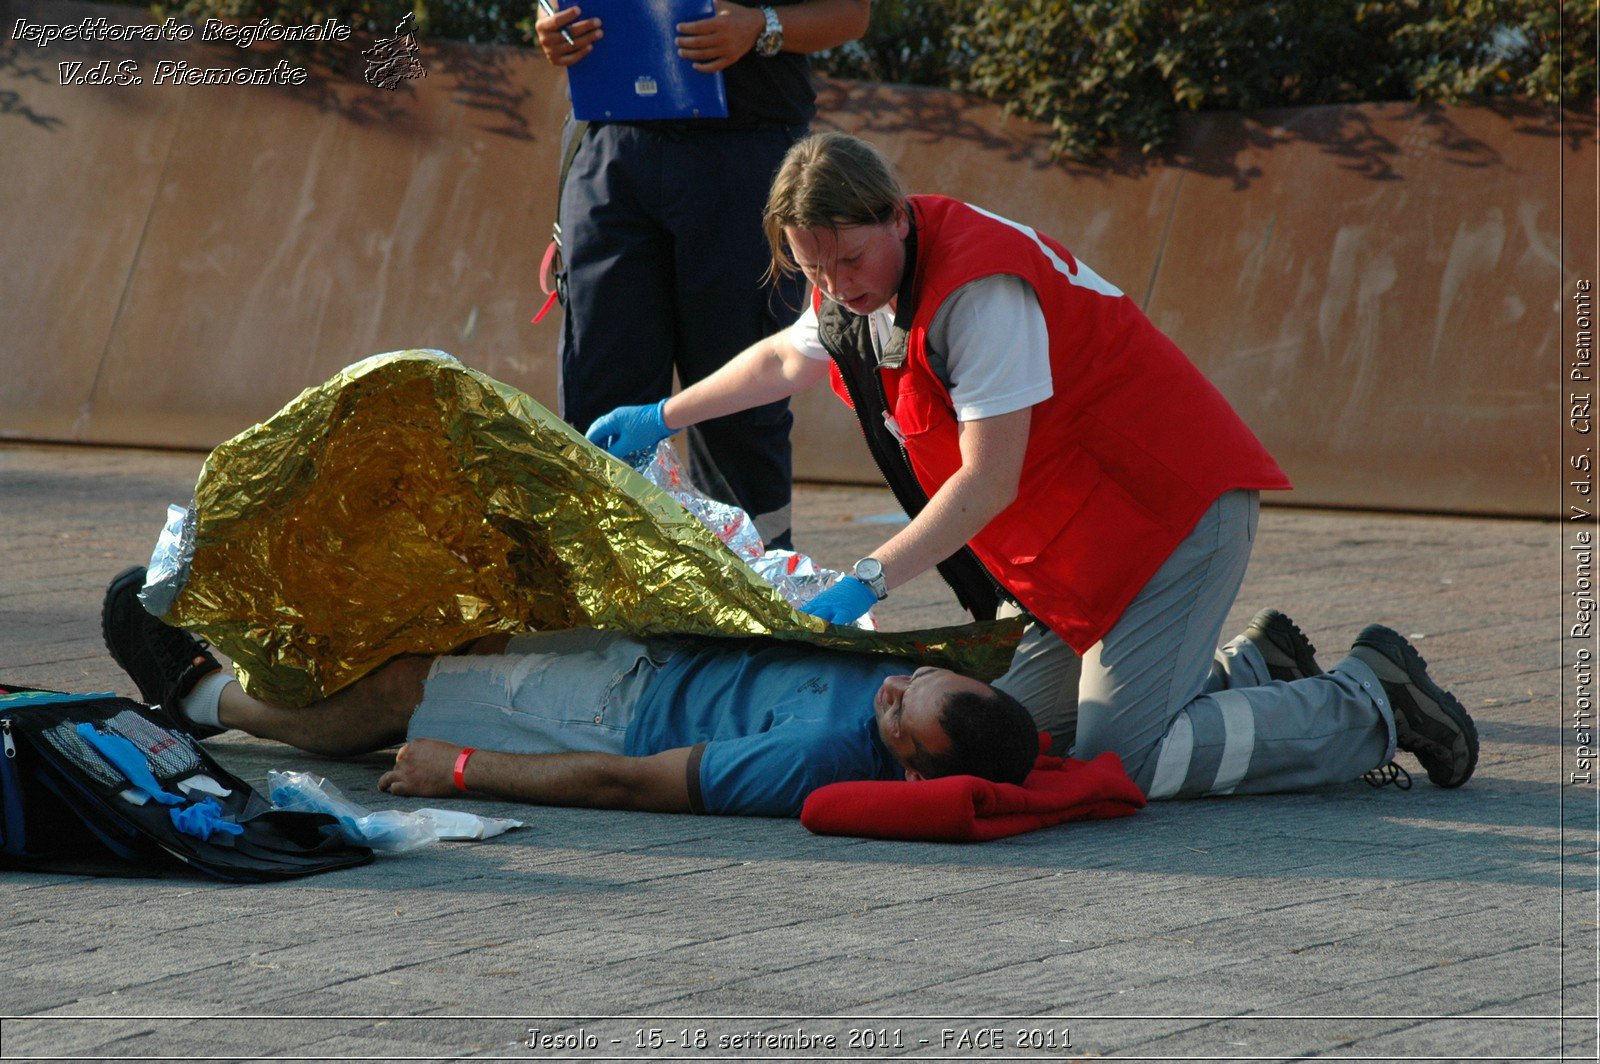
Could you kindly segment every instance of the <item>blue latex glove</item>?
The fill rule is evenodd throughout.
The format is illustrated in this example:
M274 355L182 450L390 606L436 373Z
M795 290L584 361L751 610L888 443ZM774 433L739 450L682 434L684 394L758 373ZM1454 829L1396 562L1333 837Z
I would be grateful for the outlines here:
M225 820L221 805L215 799L207 798L185 808L174 808L169 810L169 815L175 827L181 832L208 842L212 835L219 833L236 836L244 834L244 829L241 825Z
M829 588L813 598L800 607L801 611L834 624L850 624L870 610L879 600L873 590L864 582L852 576L846 576Z
M666 428L662 411L666 399L655 404L618 407L597 419L588 429L587 438L613 456L620 458L642 451L654 449L658 443L677 431Z
M112 765L117 768L133 787L161 804L168 805L183 805L185 798L165 791L150 770L144 754L135 744L120 735L99 732L90 722L77 724L75 730Z

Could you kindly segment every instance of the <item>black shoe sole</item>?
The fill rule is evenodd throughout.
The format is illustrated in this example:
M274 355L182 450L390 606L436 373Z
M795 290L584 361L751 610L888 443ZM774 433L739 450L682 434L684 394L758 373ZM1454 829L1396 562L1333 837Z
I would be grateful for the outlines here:
M112 636L113 628L113 603L121 601L123 594L131 583L135 587L134 596L145 581L146 566L132 566L117 574L108 585L103 599L101 623L103 642L113 660L132 679L129 665L118 652ZM140 698L148 700L142 690Z
M1424 764L1431 782L1443 788L1459 787L1473 776L1479 755L1479 742L1475 724L1464 706L1449 692L1438 685L1426 672L1426 663L1417 650L1399 633L1385 626L1373 624L1361 630L1353 643L1353 647L1367 647L1389 661L1406 674L1406 682L1415 687L1436 705L1453 726L1464 736L1467 749L1467 764L1459 779L1451 779L1449 766L1443 767L1444 779L1435 774L1434 766ZM1403 714L1400 706L1394 706L1397 732L1401 726ZM1417 705L1418 712L1429 716ZM1386 685L1396 681L1385 681Z
M1279 610L1269 607L1258 612L1245 630L1246 636L1253 638L1257 634L1282 654L1292 660L1295 672L1291 674L1282 666L1268 660L1269 674L1276 680L1292 680L1310 676L1321 675L1324 671L1315 659L1315 647L1294 622Z

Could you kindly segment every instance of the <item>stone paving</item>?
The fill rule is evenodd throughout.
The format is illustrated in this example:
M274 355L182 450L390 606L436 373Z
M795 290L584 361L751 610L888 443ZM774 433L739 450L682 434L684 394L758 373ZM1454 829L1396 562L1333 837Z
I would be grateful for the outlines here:
M521 816L529 827L484 844L450 844L295 883L244 887L181 874L138 880L0 872L0 1059L794 1059L836 1058L1272 1060L1317 1056L1371 1060L1596 1059L1596 802L1593 788L1563 787L1572 756L1561 700L1562 533L1556 524L1267 509L1232 631L1265 603L1290 612L1333 663L1363 623L1380 619L1407 633L1476 717L1484 744L1477 776L1461 791L1372 789L1358 782L1309 794L1159 804L1130 819L1063 826L973 847L813 837L797 823L472 804L481 813ZM97 611L106 578L149 554L168 502L186 502L202 459L196 454L64 447L0 446L0 678L43 687L134 692L101 647ZM895 505L885 491L808 487L797 495L797 541L821 561L840 566L880 543ZM274 766L312 770L377 808L419 806L374 791L384 755L338 763L230 732L206 744L226 765L259 785ZM961 615L935 578L922 578L886 603L888 627L957 622Z

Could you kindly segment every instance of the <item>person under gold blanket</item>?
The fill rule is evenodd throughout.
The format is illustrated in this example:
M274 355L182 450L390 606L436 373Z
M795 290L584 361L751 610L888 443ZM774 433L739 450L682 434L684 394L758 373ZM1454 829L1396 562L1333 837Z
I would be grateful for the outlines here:
M148 614L136 598L146 570L134 567L111 581L102 619L107 646L149 703L161 703L201 735L232 727L319 754L349 756L404 743L379 787L398 796L443 797L467 791L534 803L670 812L796 816L812 789L843 780L918 779L966 773L997 782L1023 783L1038 753L1038 732L1021 704L977 680L896 659L758 639L633 638L621 633L586 629L478 639L465 654L399 657L318 703L292 710L249 697L199 639Z

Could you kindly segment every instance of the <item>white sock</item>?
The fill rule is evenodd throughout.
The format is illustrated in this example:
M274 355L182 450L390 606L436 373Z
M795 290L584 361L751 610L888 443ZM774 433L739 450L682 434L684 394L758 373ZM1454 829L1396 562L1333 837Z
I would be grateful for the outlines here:
M222 727L219 720L219 704L222 691L227 685L236 681L228 669L219 669L203 677L180 702L177 710L192 723L213 727Z

